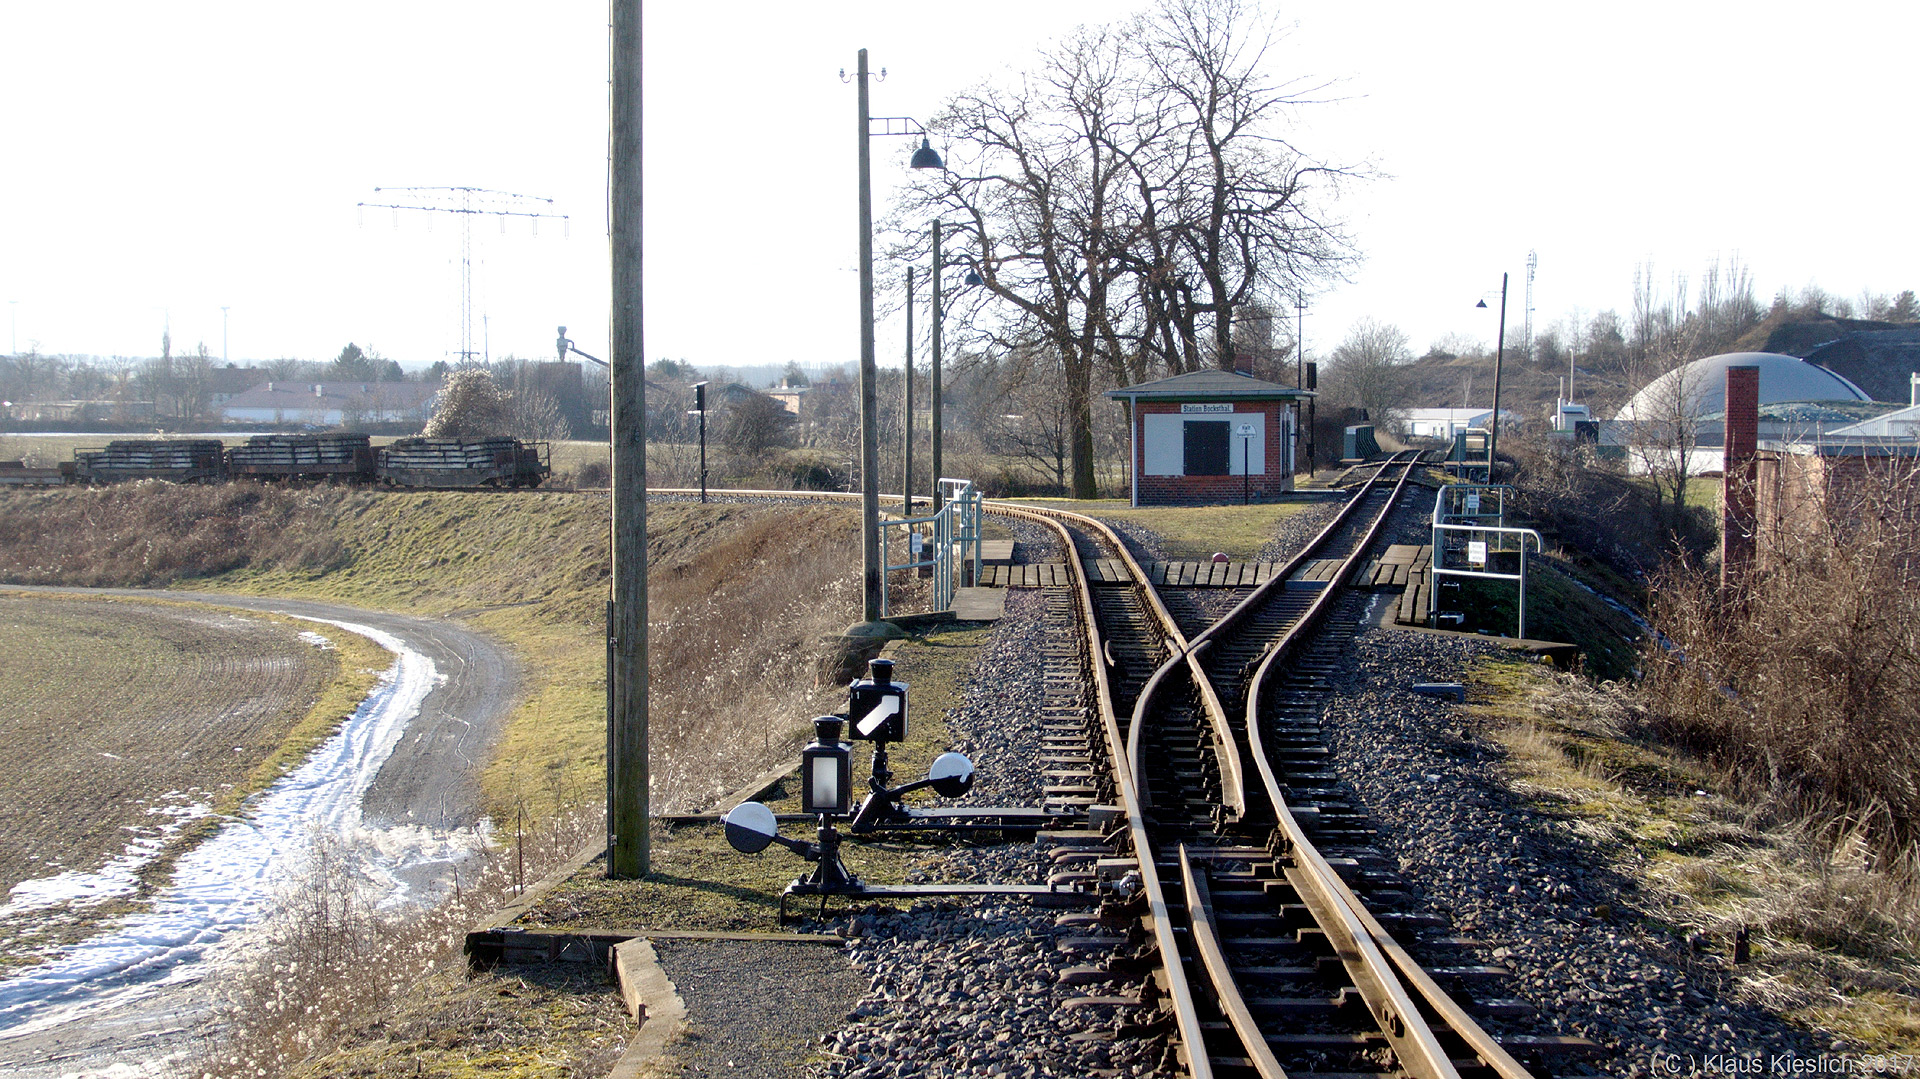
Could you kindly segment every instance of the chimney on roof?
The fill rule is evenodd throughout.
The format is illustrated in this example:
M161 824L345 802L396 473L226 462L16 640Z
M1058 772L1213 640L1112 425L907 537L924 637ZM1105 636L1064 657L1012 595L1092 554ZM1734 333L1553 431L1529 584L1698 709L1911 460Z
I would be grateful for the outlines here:
M274 382L270 381L266 384L266 388L268 392L274 392L275 388Z
M1910 374L1910 405L1920 406L1920 372L1915 372Z

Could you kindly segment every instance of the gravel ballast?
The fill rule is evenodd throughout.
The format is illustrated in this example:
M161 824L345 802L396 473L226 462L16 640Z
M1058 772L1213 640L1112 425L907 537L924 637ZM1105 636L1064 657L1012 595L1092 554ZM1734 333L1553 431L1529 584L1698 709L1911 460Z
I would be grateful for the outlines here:
M1378 850L1399 867L1419 908L1449 917L1453 933L1478 942L1459 961L1498 964L1514 972L1492 995L1524 999L1537 1014L1498 1029L1589 1037L1603 1051L1572 1069L1616 1076L1694 1075L1811 1070L1841 1047L1731 998L1730 969L1721 958L1662 928L1652 903L1596 849L1560 820L1506 791L1499 749L1474 735L1453 703L1412 693L1414 682L1461 680L1498 641L1370 626L1374 606L1363 599L1346 604L1344 618L1366 621L1339 670L1322 717L1333 769L1346 778L1352 798L1379 830ZM1141 1076L1163 1074L1164 1038L1112 1036L1121 1028L1155 1018L1141 1009L1061 1007L1077 997L1138 990L1136 985L1071 984L1070 970L1106 957L1071 951L1054 912L1015 903L953 901L901 913L864 911L819 925L849 938L834 962L849 963L858 998L820 1038L810 1074L844 1079L896 1076ZM960 707L948 716L956 747L975 760L980 779L963 804L1039 805L1044 778L1039 733L1031 724L1044 682L1045 599L1038 591L1013 591ZM917 881L1037 882L1044 879L1039 853L1031 844L937 848L919 858L911 877ZM1282 560L1325 522L1314 506L1261 553L1262 560ZM1017 527L1025 554L1040 541ZM805 993L797 981L785 998Z

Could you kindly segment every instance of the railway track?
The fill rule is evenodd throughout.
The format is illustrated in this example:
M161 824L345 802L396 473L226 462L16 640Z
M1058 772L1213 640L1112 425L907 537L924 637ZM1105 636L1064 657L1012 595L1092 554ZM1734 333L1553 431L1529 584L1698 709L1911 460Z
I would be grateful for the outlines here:
M1237 590L1238 603L1217 619L1188 598L1157 592L1115 534L1094 520L1061 512L997 506L994 511L1045 523L1068 551L1095 698L1086 731L1048 730L1063 748L1084 747L1085 757L1058 757L1058 768L1106 769L1098 790L1113 801L1091 819L1109 824L1100 847L1069 846L1054 856L1060 870L1120 878L1157 970L1153 990L1168 1014L1180 1060L1190 1075L1371 1075L1523 1077L1542 1072L1561 1054L1587 1048L1579 1039L1533 1036L1510 1029L1528 1009L1490 995L1504 971L1447 961L1465 942L1444 936L1444 921L1403 907L1400 883L1371 848L1366 823L1341 796L1316 724L1325 683L1360 615L1343 586L1364 562L1406 488L1416 461L1407 455L1381 465L1323 532L1263 587ZM1093 580L1082 566L1095 557L1125 563L1132 581ZM1110 911L1085 918L1089 929L1114 921Z

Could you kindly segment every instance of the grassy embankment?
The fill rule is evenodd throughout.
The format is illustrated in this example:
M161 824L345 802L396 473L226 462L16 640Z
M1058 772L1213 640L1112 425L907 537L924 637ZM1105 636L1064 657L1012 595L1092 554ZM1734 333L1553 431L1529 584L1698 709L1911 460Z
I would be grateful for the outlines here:
M156 586L283 595L465 620L504 641L524 662L524 696L482 781L495 819L511 819L517 807L536 818L573 804L594 802L603 788L605 603L608 573L606 503L601 497L559 494L395 493L334 489L282 490L242 484L197 488L147 484L102 489L0 492L0 578L25 583ZM655 737L657 806L693 805L745 780L800 740L818 675L819 638L852 620L853 515L847 508L778 509L662 504L650 513L651 663Z
M1866 1051L1911 1053L1920 1047L1920 918L1913 865L1874 857L1871 844L1841 818L1814 816L1772 802L1734 773L1661 744L1630 687L1593 685L1528 664L1488 660L1475 674L1471 722L1504 752L1509 788L1605 857L1613 871L1643 886L1631 910L1597 910L1599 917L1643 918L1676 941L1704 941L1709 977L1723 977L1735 995ZM1724 965L1736 933L1748 933L1751 961L1737 966Z

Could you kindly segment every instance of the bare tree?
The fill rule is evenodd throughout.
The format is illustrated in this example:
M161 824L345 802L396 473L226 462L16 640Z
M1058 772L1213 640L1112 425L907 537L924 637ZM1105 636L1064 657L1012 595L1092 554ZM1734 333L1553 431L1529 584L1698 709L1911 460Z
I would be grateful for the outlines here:
M745 456L756 457L788 444L790 430L795 418L780 402L766 395L755 393L743 393L728 402L719 434L720 440L732 452Z
M1687 512L1685 501L1688 486L1695 473L1693 460L1704 433L1700 398L1709 388L1702 383L1705 377L1687 363L1695 350L1691 337L1684 335L1671 340L1652 353L1639 371L1645 384L1622 411L1627 448L1636 470L1644 473L1653 485L1656 503L1668 503L1669 530L1677 536L1682 530Z
M550 393L536 385L524 384L508 398L507 417L509 434L523 440L557 440L571 438L571 428L556 398Z
M497 385L487 371L478 367L458 369L449 376L439 396L439 404L422 433L430 437L483 436L506 434L510 426L510 399Z
M1341 343L1333 350L1329 364L1320 377L1320 393L1330 404L1349 405L1365 409L1370 420L1377 426L1390 426L1394 413L1405 406L1406 367L1414 358L1406 334L1394 325L1364 317L1355 323Z

